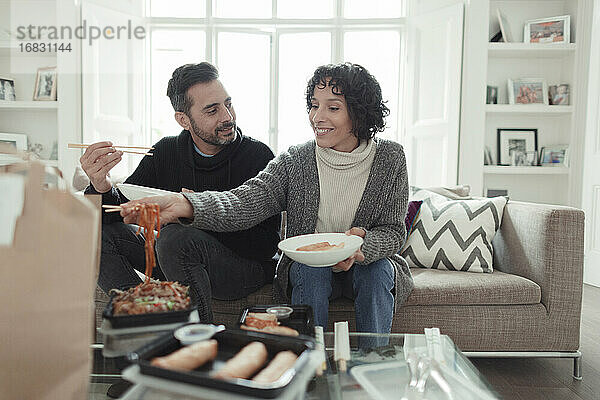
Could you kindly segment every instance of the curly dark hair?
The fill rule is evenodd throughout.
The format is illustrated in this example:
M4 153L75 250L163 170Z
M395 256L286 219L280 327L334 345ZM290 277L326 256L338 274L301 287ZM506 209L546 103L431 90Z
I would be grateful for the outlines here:
M383 100L380 86L375 77L360 65L346 62L346 63L324 65L317 68L307 85L306 92L307 112L311 110L315 87L324 88L330 85L333 93L345 97L349 115L352 123L352 132L359 140L365 140L373 138L377 132L382 132L385 128L385 118L389 115L390 111Z
M208 62L202 62L197 64L186 64L179 67L173 72L172 77L168 82L167 95L170 99L172 106L176 112L182 112L189 116L189 111L193 103L192 99L187 95L187 90L198 83L210 82L219 78L218 69Z

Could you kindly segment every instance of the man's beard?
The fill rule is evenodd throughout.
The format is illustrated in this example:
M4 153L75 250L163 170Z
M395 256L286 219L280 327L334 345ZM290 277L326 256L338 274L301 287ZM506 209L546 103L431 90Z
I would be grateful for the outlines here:
M194 119L190 118L191 126L191 133L199 138L206 143L217 146L222 146L227 145L234 141L237 137L236 126L235 122L230 122L222 124L217 127L213 133L209 133L201 130L199 128L195 122ZM231 128L233 129L233 133L229 136L225 138L219 136L219 131L223 130L227 130Z

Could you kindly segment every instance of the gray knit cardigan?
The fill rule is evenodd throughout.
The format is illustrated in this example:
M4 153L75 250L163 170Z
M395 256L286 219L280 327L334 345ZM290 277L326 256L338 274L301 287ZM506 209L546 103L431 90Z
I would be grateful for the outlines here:
M193 206L194 216L191 225L200 229L209 229L215 231L234 231L247 229L271 216L287 210L287 233L289 237L315 232L320 194L314 140L297 146L292 146L269 163L262 172L235 189L223 192L206 191L199 193L183 193ZM395 267L395 300L396 310L406 299L414 286L407 262L397 254L405 241L406 233L404 222L408 199L408 182L405 157L401 144L383 139L375 139L376 152L367 183L351 226L365 228L366 234L362 248L366 260L353 267L357 268L383 258L388 258ZM274 282L274 295L277 302L290 302L291 290L288 284L288 273L292 260L285 255L279 261Z

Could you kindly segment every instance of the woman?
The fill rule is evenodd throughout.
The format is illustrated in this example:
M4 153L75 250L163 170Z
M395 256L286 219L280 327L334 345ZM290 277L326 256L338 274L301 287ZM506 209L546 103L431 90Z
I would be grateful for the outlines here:
M155 197L144 202L158 202L161 207L161 220L174 223L179 218L197 228L227 231L245 229L283 211L287 211L287 233L291 236L320 232L345 232L363 237L365 243L352 256L330 268L315 268L294 262L286 256L282 257L277 267L274 283L276 301L312 305L316 324L327 327L329 299L344 295L355 300L357 331L386 333L390 332L395 305L401 305L413 288L412 278L405 260L396 254L402 246L406 235L404 223L408 197L408 184L404 153L400 144L381 139L374 139L375 134L384 130L384 118L390 113L382 100L380 85L361 65L344 63L318 67L308 84L306 95L309 120L315 135L315 140L290 148L271 161L263 171L237 188L226 192L185 193L159 198ZM137 201L126 204L122 213L126 222L135 222L137 217L132 207Z

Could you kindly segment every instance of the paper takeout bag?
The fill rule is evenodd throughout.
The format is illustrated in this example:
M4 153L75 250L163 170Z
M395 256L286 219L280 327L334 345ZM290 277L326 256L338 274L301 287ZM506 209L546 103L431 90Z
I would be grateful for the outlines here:
M28 172L25 183L23 211L16 223L12 246L0 245L0 364L0 399L86 399L91 362L92 303L99 231L99 212L88 200L57 188L43 189L44 166L36 162L27 165Z

